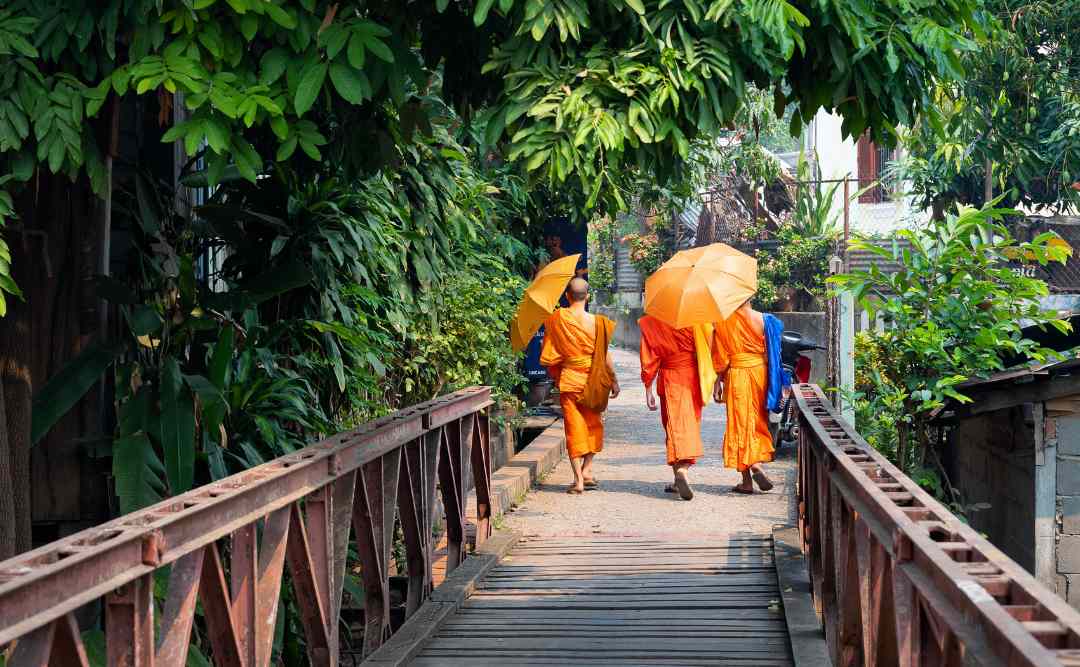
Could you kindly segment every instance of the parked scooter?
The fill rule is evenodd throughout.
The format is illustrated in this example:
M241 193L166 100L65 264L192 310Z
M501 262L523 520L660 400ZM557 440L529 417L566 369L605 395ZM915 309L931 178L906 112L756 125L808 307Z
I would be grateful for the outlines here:
M784 370L792 384L809 382L812 363L805 353L814 350L825 350L825 347L795 331L785 331L782 336L781 345L781 359ZM774 449L779 450L784 443L794 442L798 436L798 424L795 415L793 394L789 394L781 406L780 421L774 433Z

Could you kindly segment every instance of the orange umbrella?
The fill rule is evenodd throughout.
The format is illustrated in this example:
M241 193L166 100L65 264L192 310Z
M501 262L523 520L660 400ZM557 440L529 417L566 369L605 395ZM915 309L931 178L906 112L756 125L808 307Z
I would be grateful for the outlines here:
M555 309L569 282L574 276L580 254L574 254L549 262L537 275L526 289L511 325L511 343L515 351L523 350L546 319Z
M740 305L753 296L757 289L757 260L720 242L710 245L678 252L646 280L645 312L658 318L677 328L727 320Z

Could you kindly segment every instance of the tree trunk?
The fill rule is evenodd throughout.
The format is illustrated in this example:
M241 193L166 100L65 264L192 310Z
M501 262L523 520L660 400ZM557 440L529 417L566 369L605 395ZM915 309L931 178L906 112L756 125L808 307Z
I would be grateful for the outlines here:
M906 464L908 442L910 433L909 426L905 423L901 423L898 428L897 464L901 471L906 474L907 470L907 462Z
M35 262L35 248L40 251L41 237L30 232L33 228L32 211L37 200L36 194L44 195L42 201L49 195L49 178L44 178L33 184L42 188L36 193L31 188L18 199L17 208L20 218L15 232L11 238L12 268L13 278L26 295L27 301L12 299L7 315L0 323L0 387L3 393L9 473L7 480L0 480L8 488L0 488L0 493L10 496L11 514L2 518L14 540L3 546L18 554L31 548L30 455L31 401L33 387L32 364L32 306L34 279L33 267L40 262L40 254Z
M12 468L13 461L9 442L5 404L2 388L0 391L0 561L13 556L17 553L14 500L14 480Z

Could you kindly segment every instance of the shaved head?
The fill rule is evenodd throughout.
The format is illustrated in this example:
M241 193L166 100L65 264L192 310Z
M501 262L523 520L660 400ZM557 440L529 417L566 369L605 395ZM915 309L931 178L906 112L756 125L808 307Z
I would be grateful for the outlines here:
M575 278L570 281L567 290L567 296L570 303L575 303L583 301L588 297L588 282L582 278Z

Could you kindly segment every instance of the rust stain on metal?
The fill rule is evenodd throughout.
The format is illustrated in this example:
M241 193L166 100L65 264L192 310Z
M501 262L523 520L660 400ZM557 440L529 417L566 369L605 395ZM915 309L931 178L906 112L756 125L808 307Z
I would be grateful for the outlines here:
M470 466L478 491L478 518L489 517L490 457L486 416L477 414L492 403L488 387L472 387L387 416L262 465L0 563L0 647L14 643L14 664L87 664L86 653L72 611L104 598L106 622L106 660L108 665L176 665L185 663L197 599L201 604L213 664L236 667L269 665L284 568L288 564L312 665L335 665L339 654L339 617L352 518L358 527L353 541L361 558L361 575L369 592L364 652L369 653L390 635L388 583L391 541L399 510L410 535L406 545L409 571L408 613L413 613L432 592L431 542L438 472L450 472L454 488L442 490L453 502L446 519L455 524L464 516L465 482ZM161 619L154 621L154 570L172 565ZM466 551L465 534L456 537L461 558ZM224 564L217 542L229 541ZM490 528L486 527L474 539L482 540Z
M817 386L801 385L794 388L800 416L797 502L800 531L812 578L815 606L822 616L835 665L960 665L964 664L1041 665L1071 665L1080 653L1080 614L956 517L874 449L838 415Z

